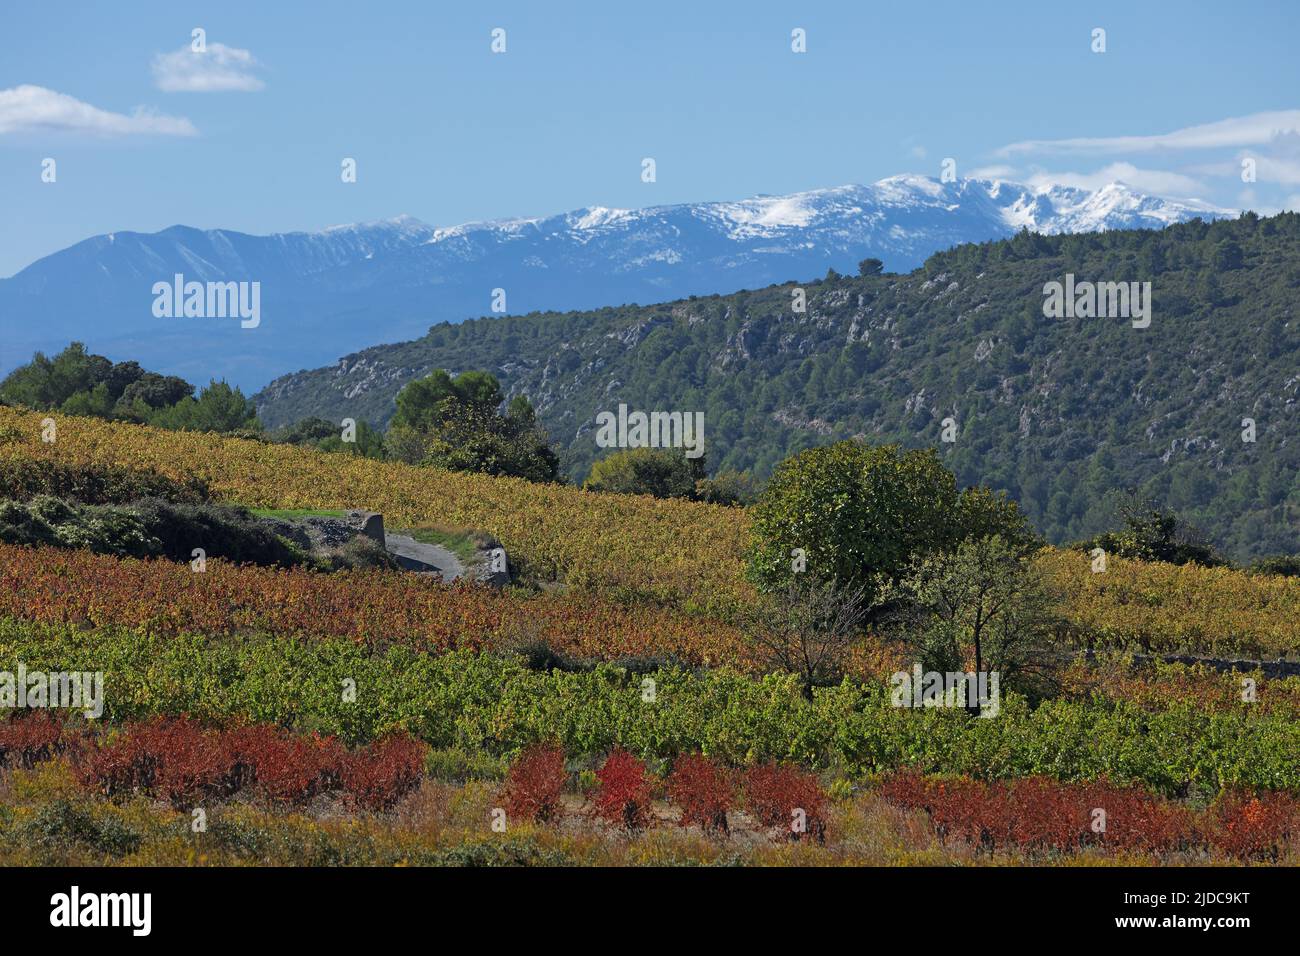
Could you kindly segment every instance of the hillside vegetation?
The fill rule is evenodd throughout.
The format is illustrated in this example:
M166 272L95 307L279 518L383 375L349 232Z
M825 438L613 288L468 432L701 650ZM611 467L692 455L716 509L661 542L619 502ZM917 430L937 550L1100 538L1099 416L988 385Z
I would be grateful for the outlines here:
M1135 663L1123 653L1067 661L1074 648L1292 658L1300 644L1300 579L1112 558L1104 573L1093 573L1090 555L1047 549L1025 559L1058 597L1042 650L1056 661L1051 682L1008 683L985 720L960 707L900 707L891 688L915 647L866 632L826 682L772 661L746 618L763 600L744 579L744 546L781 500L779 479L753 510L582 490L205 433L0 408L0 483L7 516L67 499L97 519L146 491L211 511L234 501L277 512L376 506L396 523L451 522L489 530L508 550L525 586L455 585L383 568L345 571L132 557L41 541L0 544L0 656L37 673L98 672L103 720L14 709L0 720L1 823L8 862L177 863L178 845L210 862L433 863L643 862L656 852L674 861L835 863L859 859L863 846L889 862L1294 862L1296 855L1300 680L1253 669L1223 674L1206 665ZM924 519L925 489L958 492L931 454L839 447L853 479L875 492L850 523L875 530L896 504ZM1016 530L1013 512L975 490L952 528ZM997 535L945 545L1001 561ZM821 451L788 463L783 475L821 469ZM201 806L214 821L207 831L188 830L184 815ZM484 837L483 819L504 806L508 830ZM1089 828L1095 806L1109 814L1104 835ZM952 556L928 556L924 567L945 568Z
M647 602L691 615L728 619L755 600L753 587L743 576L750 517L743 509L639 496L598 494L564 486L534 484L518 479L457 473L201 433L168 431L94 419L59 417L57 442L40 441L42 415L0 408L0 464L34 461L64 468L83 463L150 470L177 480L202 482L215 498L261 508L320 509L362 507L382 511L393 526L447 523L479 528L497 538L523 575L624 603ZM1063 639L1077 647L1271 657L1294 656L1300 648L1300 579L1252 575L1230 569L1111 560L1106 574L1092 574L1086 554L1046 550L1037 561L1063 596L1062 614L1071 627ZM577 627L574 650L609 640L623 653L646 653L645 634L663 634L661 650L697 660L718 660L729 644L720 630L698 632L684 622L636 618L625 629L607 624ZM55 578L82 577L88 594L117 575L91 558L60 558ZM450 619L481 621L458 636L472 645L498 632L499 616L483 627L481 609L460 605ZM251 591L292 585L292 580L270 571ZM156 613L174 616L184 611L174 587ZM607 621L611 611L576 607L572 621L592 615ZM81 612L52 606L57 619L80 618ZM231 608L230 596L213 593L218 607ZM288 601L279 613L292 613L302 600ZM267 626L271 622L253 616L246 623ZM308 602L313 608L325 599L323 591ZM121 591L136 595L140 582ZM34 575L31 566L14 574Z
M703 411L709 468L751 469L762 477L795 450L851 436L937 448L963 484L985 484L1016 499L1034 527L1058 544L1099 533L1111 518L1107 492L1130 487L1187 517L1237 559L1300 550L1300 420L1296 413L1300 379L1293 363L1300 337L1293 304L1300 284L1300 215L1261 218L1248 214L1239 220L1175 225L1165 230L1055 236L1029 235L941 252L907 275L867 275L798 283L808 297L805 313L792 311L796 284L657 304L434 325L423 339L350 354L333 367L282 377L255 396L263 422L275 427L310 415L387 422L400 387L436 368L490 370L509 396L526 394L562 452L571 477L584 475L601 452L594 440L595 415L625 402L632 409ZM1080 281L1152 282L1151 326L1140 330L1123 318L1045 319L1043 286L1070 273ZM940 441L944 418L955 421L956 442ZM1245 417L1255 422L1255 442L1242 441Z

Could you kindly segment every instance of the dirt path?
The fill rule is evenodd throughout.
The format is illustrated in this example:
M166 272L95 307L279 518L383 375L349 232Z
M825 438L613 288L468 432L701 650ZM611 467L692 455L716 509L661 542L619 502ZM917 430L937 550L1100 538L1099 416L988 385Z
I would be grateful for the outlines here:
M397 559L399 564L405 569L418 572L437 572L443 581L450 582L462 577L467 573L464 564L453 552L439 545L420 542L407 535L391 533L386 533L385 538L386 548Z

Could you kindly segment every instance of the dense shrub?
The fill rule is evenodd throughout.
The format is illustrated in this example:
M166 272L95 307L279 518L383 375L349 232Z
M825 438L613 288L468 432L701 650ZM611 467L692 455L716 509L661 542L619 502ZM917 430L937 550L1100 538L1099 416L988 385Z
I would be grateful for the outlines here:
M334 571L380 568L395 571L400 570L400 565L396 559L381 543L369 537L358 534L349 539L339 547L330 549L321 557L320 562L323 570Z
M503 415L498 409L504 399L498 381L489 372L464 371L453 379L446 371L439 369L404 386L395 399L396 410L385 438L386 453L398 460L456 471L478 472L496 476L513 476L537 482L555 482L559 475L559 461L544 431L537 425L535 411L526 397L518 394L509 403Z
M686 754L678 758L667 782L668 797L681 811L680 826L696 825L706 830L729 833L727 813L733 804L735 787L729 771L700 754Z
M132 506L132 511L138 515L146 531L161 543L160 555L178 561L190 561L194 547L202 547L209 557L221 557L235 562L268 565L290 566L307 563L309 559L302 551L278 536L245 509L211 504L175 504L155 498L142 500Z
M235 789L232 785L233 752L217 734L205 730L187 718L150 720L130 727L90 746L76 764L82 784L92 786L107 797L139 792L164 796L177 808L188 807L208 796Z
M1075 545L1076 549L1090 552L1097 547L1109 554L1150 562L1165 562L1177 565L1193 564L1210 567L1226 564L1198 530L1171 511L1160 507L1154 502L1126 496L1116 507L1123 526L1120 530L1108 531Z
M793 765L770 763L749 768L745 774L743 786L747 808L761 824L767 827L781 827L794 841L810 837L824 843L828 801L816 776Z
M761 490L761 486L749 472L739 472L732 470L718 472L713 478L705 478L696 482L695 493L696 500L706 503L740 507L748 506L756 500Z
M0 502L0 541L19 545L81 548L118 557L145 557L158 553L160 542L150 535L137 514L116 506L87 506L71 504L61 499L46 495L40 495L25 503L10 501Z
M172 719L160 718L128 725L103 738L88 740L77 752L73 767L80 782L110 798L135 792L164 797L178 808L187 808L205 799L222 799L246 789L272 805L303 806L322 793L340 791L355 804L369 810L388 810L422 780L426 746L406 735L397 733L350 753L337 738L318 735L293 735L269 725L246 725L223 731L207 728L186 717Z
M593 809L596 815L614 824L633 830L643 829L652 823L651 796L651 785L643 762L622 749L614 749L596 773L598 786L593 796Z
M237 739L234 745L241 768L250 780L254 792L270 803L301 806L306 804L319 794L340 787L346 751L337 739L313 734L300 736L287 734L265 726L257 726L234 731Z
M682 450L640 447L616 451L594 463L584 486L587 490L606 493L651 495L658 498L692 498L696 493L697 483L705 480L703 458L688 458Z
M440 850L426 863L432 866L469 867L553 867L573 865L577 861L564 851L559 849L542 847L531 839L508 839L471 843L463 843Z
M123 504L150 497L181 503L198 504L210 499L206 482L193 476L178 480L151 470L104 464L5 458L0 460L0 499L27 501L39 495L48 495L93 505Z
M425 760L426 775L436 780L455 783L463 783L474 780L503 781L508 777L508 766L504 759L478 749L471 749L464 747L431 748Z
M290 566L311 563L309 555L279 536L244 509L206 503L174 503L158 498L146 498L129 505L86 505L47 495L37 495L28 502L0 501L0 541L21 545L45 545L79 548L119 557L165 557L175 561L191 561L194 549L201 548L207 556L267 566ZM361 559L359 554L350 553L339 558L343 564Z
M47 854L63 852L83 847L97 853L118 858L137 852L141 843L141 834L115 817L97 815L66 800L60 799L42 808L20 828L18 839L30 841L45 848Z
M1249 566L1248 573L1269 576L1300 577L1300 555L1278 555L1258 559Z
M563 750L557 747L538 744L526 748L511 766L502 793L502 800L508 815L541 823L555 822L562 814L561 795L568 779Z
M229 740L213 732L206 732L187 719L159 722L136 730L131 736L136 753L145 760L152 760L155 775L152 787L142 785L142 789L154 789L176 808L187 808L208 797L226 796L238 789L238 781L233 771L235 760Z

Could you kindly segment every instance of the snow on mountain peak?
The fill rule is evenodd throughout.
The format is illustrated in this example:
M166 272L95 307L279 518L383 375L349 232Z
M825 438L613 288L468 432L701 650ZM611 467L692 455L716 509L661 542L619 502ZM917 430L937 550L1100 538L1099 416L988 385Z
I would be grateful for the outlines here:
M896 201L914 198L919 195L932 199L939 199L945 195L945 185L933 178L915 174L902 174L881 179L872 187L881 197Z
M623 221L634 214L631 210L610 208L599 206L593 206L570 214L565 217L570 227L576 230L591 230Z
M383 230L414 239L427 246L457 239L479 242L518 241L539 233L581 246L641 234L662 238L668 233L704 228L736 243L803 235L816 247L819 232L834 232L837 246L859 237L863 242L885 235L906 243L953 216L989 220L987 238L1024 228L1049 234L1124 228L1160 227L1196 216L1229 217L1237 213L1195 200L1171 200L1144 195L1119 180L1092 190L1047 181L1025 184L1004 180L962 179L949 183L914 173L884 178L871 185L849 185L778 195L760 195L745 199L628 209L595 205L556 215L480 221L435 228L407 214L379 222L330 227L321 234L354 233Z
M774 230L789 228L803 228L809 226L818 213L810 198L816 193L802 193L781 197L758 197L740 201L708 204L711 212L731 226L730 235L735 238L772 234Z

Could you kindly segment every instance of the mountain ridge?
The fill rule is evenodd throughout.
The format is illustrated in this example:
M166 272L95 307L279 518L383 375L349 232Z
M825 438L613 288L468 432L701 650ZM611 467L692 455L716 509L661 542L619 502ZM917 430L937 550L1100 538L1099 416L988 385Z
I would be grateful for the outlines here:
M831 268L850 271L864 257L880 257L890 270L914 269L933 252L966 242L1003 238L1024 227L1049 234L1103 228L1159 227L1196 217L1213 218L1235 214L1200 202L1158 199L1114 183L1095 191L970 179L950 183L904 174L866 186L845 186L740 200L653 206L632 210L593 205L549 216L511 218L436 227L409 216L264 236L177 224L155 233L120 231L92 237L36 262L0 283L0 312L8 333L0 343L0 373L29 360L34 349L56 350L73 338L110 357L134 358L147 366L202 382L217 376L246 387L259 386L290 370L322 365L377 342L417 337L431 325L489 313L495 289L505 289L508 314L654 301L764 286L794 277L811 278ZM174 320L165 325L150 312L152 282L170 282L177 272L194 281L258 281L264 318L253 333L217 319Z

